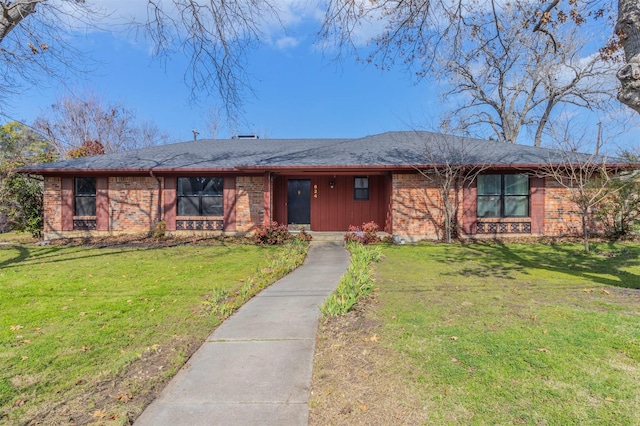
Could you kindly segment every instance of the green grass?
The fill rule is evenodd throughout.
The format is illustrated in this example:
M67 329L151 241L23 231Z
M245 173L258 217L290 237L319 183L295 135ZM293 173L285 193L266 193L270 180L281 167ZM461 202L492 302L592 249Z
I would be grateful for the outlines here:
M274 280L292 268L304 258L304 251L293 254L282 247L261 247L246 245L208 245L145 249L68 247L52 246L39 247L16 244L0 247L0 387L0 422L23 423L42 409L80 394L101 381L115 377L145 352L171 345L177 338L192 342L205 338L221 320L211 310L211 295L218 292L247 295L247 281L261 287ZM184 352L176 351L170 375L184 360Z
M578 244L478 244L459 245L426 245L388 247L383 250L384 260L377 267L377 282L386 341L410 360L411 371L399 371L420 390L431 424L547 424L551 425L618 424L640 424L640 264L640 244L595 244L592 255L583 254Z

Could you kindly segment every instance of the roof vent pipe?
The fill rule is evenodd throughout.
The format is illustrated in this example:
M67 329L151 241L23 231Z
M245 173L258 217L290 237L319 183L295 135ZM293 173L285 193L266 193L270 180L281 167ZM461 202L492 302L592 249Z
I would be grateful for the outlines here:
M259 139L259 136L255 134L245 134L243 135L235 135L230 138L232 139Z

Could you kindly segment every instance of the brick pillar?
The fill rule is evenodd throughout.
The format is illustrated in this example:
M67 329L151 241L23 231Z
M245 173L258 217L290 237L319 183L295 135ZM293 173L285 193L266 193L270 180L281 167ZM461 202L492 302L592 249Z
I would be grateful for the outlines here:
M223 192L224 218L224 231L232 232L236 231L236 179L233 175L229 177L224 177Z
M164 201L164 219L167 231L176 231L177 192L176 189L177 177L164 177L164 189L163 193Z
M96 231L109 231L109 211L108 188L108 178L104 177L98 177L96 180Z
M61 208L62 224L62 231L73 231L74 199L74 177L61 177L61 185L62 189L61 191L62 203Z
M263 219L263 225L266 227L270 225L271 221L271 172L264 172L263 189L263 212L264 210Z
M531 228L531 233L534 235L544 235L545 204L545 178L530 176L530 206Z
M463 187L462 220L463 218L462 226L463 232L467 235L475 235L477 229L476 225L477 219L477 182L475 181L469 185Z

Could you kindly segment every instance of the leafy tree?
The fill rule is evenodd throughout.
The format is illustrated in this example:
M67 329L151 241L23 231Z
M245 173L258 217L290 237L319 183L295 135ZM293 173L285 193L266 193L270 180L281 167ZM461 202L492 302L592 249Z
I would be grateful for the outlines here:
M10 229L29 232L36 236L40 236L42 228L43 205L42 194L42 183L41 179L14 172L15 168L54 160L56 157L50 145L37 134L25 125L17 122L10 122L0 127L0 222L4 231Z
M34 177L18 173L10 173L2 182L0 189L0 213L4 215L10 229L30 233L37 238L41 237L43 226L43 204L42 181Z
M79 158L97 155L101 155L105 153L104 147L100 141L84 141L80 147L72 149L67 152L67 156L70 158Z

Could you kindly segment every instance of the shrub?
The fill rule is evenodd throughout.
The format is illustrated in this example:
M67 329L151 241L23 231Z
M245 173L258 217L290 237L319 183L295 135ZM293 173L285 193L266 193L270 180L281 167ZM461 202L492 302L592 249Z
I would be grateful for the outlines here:
M377 234L379 227L373 220L369 222L363 223L361 227L350 225L346 234L344 238L345 242L358 242L364 244L368 244L375 243L381 241Z
M152 231L151 232L151 237L155 239L163 239L166 235L166 222L164 221L159 221L154 227Z
M1 182L0 195L0 213L6 217L11 230L31 233L34 238L39 238L42 236L43 222L43 197L42 182L27 175L16 173L7 177Z
M307 242L311 241L313 237L308 233L306 232L304 228L303 227L295 237L296 240L300 241Z
M255 234L255 239L256 243L264 245L280 245L285 243L293 238L292 234L289 231L287 225L282 224L280 225L274 221L268 226L264 227L260 227Z

